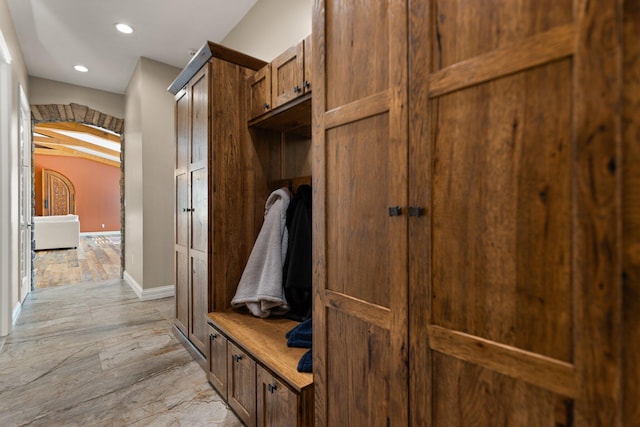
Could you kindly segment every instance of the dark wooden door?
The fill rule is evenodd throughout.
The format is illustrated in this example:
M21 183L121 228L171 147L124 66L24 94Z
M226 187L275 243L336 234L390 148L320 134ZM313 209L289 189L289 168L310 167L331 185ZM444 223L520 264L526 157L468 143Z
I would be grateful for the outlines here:
M619 244L620 144L618 107L620 98L620 15L615 2L604 0L519 0L480 2L457 0L411 1L410 62L410 205L426 207L425 215L410 219L410 270L411 392L412 424L418 426L619 426L620 379L621 281Z
M209 212L208 174L210 134L209 79L209 63L199 73L195 75L190 84L190 110L191 130L189 168L189 180L190 184L189 195L190 202L189 215L189 268L191 292L189 326L189 337L191 341L204 355L207 351L208 333L205 316L209 310L209 277L208 273L209 253L209 230L208 226Z
M314 386L316 393L316 425L321 426L404 426L408 424L407 251L407 179L408 157L406 72L407 68L406 31L407 7L405 1L388 0L371 2L351 1L317 1L314 12L313 31L314 97L313 101L314 197Z
M43 216L54 215L60 215L75 214L75 188L72 182L64 175L56 171L44 169L42 171L43 205L42 210Z
M189 177L188 173L190 137L189 102L190 97L187 89L177 93L176 102L176 111L175 118L176 122L175 181L175 239L174 252L176 319L176 325L186 337L189 333L189 312L191 293L189 283L189 211L190 207L189 198Z

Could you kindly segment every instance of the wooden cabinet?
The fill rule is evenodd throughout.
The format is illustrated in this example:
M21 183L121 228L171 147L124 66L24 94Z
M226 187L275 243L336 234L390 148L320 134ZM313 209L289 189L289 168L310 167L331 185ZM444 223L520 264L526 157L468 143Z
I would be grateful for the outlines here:
M247 426L251 427L256 425L256 361L232 342L227 347L228 354L227 358L228 374L228 397L227 401L234 411Z
M312 89L311 85L312 79L312 39L311 34L305 38L303 43L304 69L303 76L304 76L302 84L303 89L303 93L310 93Z
M621 410L638 404L638 390L623 378L638 378L638 368L622 362L626 347L637 350L637 344L622 339L623 331L638 325L639 315L631 312L639 286L631 285L620 261L629 258L622 250L630 237L619 232L630 211L637 228L640 206L625 196L624 176L618 165L632 164L622 153L634 153L638 138L620 133L621 76L638 73L622 69L620 37L622 4L603 0L476 3L461 1L321 1L316 2L313 25L314 79L314 361L317 425L513 426L538 425L571 426L636 425L638 410ZM632 13L631 40L638 41L637 13ZM624 96L639 101L638 90L632 84ZM628 396L620 393L624 387L635 390ZM637 67L636 53L626 58Z
M298 419L302 414L298 413L298 408L302 407L300 400L301 396L290 389L276 377L262 367L258 366L257 377L257 427L282 426L292 426L309 425L304 423Z
M209 340L210 346L209 350L208 371L208 377L209 381L219 393L223 399L227 400L228 382L227 355L228 357L228 340L221 332L211 325L209 325Z
M272 109L271 78L271 65L269 64L253 74L248 78L249 105L249 117L252 118L256 117Z
M276 57L272 62L249 77L247 84L249 95L249 105L250 119L254 119L270 111L281 108L287 104L311 92L311 36L308 37L288 49Z
M255 236L252 210L248 209L244 194L238 190L247 181L246 170L252 168L253 151L249 134L245 124L247 115L243 97L246 78L266 63L210 42L203 46L169 88L176 98L175 193L175 242L176 326L203 356L209 351L208 332L204 316L211 310L228 308ZM226 251L227 247L234 247L234 252Z
M297 363L307 349L287 347L285 334L299 323L282 318L268 319L258 319L246 314L231 312L210 312L206 318L212 335L218 335L211 342L211 359L209 378L237 415L247 426L274 427L286 426L297 427L313 427L313 374L297 372ZM220 380L226 370L226 380ZM222 352L226 347L226 355ZM220 359L214 362L214 357Z
M291 47L274 59L271 63L271 76L272 106L275 108L288 102L297 97L303 93L304 69L304 42L302 41Z

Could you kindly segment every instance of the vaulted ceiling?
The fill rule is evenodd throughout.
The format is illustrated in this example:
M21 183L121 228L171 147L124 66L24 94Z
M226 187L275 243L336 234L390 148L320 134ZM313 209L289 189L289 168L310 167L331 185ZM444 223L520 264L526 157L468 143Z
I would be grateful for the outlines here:
M74 122L44 122L37 123L34 129L34 153L42 155L68 156L77 157L116 167L120 167L120 138L117 134L109 132L99 128Z

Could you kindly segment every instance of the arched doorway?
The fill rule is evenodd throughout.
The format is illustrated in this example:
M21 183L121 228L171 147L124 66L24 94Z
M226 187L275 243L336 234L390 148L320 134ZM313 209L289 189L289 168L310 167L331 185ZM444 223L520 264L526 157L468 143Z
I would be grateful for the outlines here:
M84 105L72 103L70 104L57 104L31 105L32 123L34 126L40 123L49 122L73 122L102 128L113 132L119 135L121 147L120 154L120 220L121 242L120 274L121 278L124 270L125 248L125 220L124 193L124 142L124 119L114 117L96 110Z

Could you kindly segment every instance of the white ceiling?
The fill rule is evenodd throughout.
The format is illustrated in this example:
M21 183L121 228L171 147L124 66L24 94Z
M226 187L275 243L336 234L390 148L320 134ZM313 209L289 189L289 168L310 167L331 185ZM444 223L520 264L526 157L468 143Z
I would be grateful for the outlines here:
M8 0L9 5L29 75L122 94L125 90L139 58L144 57L181 68L186 65L191 57L189 51L198 49L207 40L221 42L258 0ZM114 23L127 23L136 31L128 36L115 30ZM88 73L77 72L73 68L78 63L90 68Z

